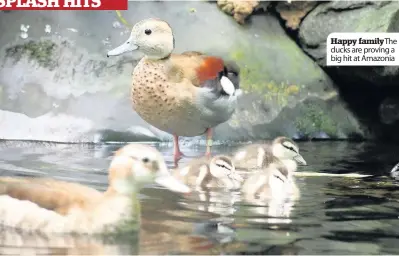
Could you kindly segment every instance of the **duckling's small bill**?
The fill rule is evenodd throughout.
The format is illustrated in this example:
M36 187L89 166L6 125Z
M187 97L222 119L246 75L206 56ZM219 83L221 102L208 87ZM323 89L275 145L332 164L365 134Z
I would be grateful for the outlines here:
M303 157L299 154L298 155L294 157L294 160L299 164L305 166L307 165L307 163Z

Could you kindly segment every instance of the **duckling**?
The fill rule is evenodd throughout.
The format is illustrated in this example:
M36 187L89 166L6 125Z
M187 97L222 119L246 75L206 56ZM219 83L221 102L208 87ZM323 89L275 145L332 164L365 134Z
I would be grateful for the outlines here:
M252 172L245 181L241 189L244 199L248 202L254 204L250 209L258 214L266 215L274 218L269 218L253 219L257 222L264 222L277 224L280 223L289 223L292 221L289 217L296 200L300 197L300 192L291 173L283 163L278 161L270 164L265 167L258 172Z
M265 167L270 164L275 163L280 164L278 163L282 162L290 173L296 171L298 164L303 165L307 165L306 161L299 153L299 149L297 144L292 140L286 137L278 137L273 140L271 144L268 143L264 144L253 144L245 146L239 149L233 153L233 159L237 169L243 169L256 170L261 169Z
M109 168L109 185L105 193L79 184L45 178L36 178L0 177L0 225L27 231L35 231L41 233L74 233L89 234L113 232L118 232L119 228L128 225L131 221L140 223L140 206L136 195L145 185L155 182L175 192L190 193L190 188L175 179L169 172L165 162L160 152L151 146L136 144L130 144L119 149L115 154Z
M285 164L277 160L269 164L258 172L254 172L250 174L243 184L241 189L245 196L245 198L251 201L256 198L256 200L276 199L280 199L285 198L288 196L295 198L299 196L299 190L296 185L291 171L287 167Z
M140 117L148 123L161 130L172 134L174 143L174 157L175 165L183 155L179 147L179 136L191 137L201 135L206 133L207 139L206 155L210 157L212 142L212 129L216 126L229 120L236 108L238 96L242 93L239 87L239 68L235 62L225 61L221 57L207 55L194 51L184 52L180 54L172 54L175 47L175 40L171 26L165 21L159 19L149 18L135 24L127 41L118 47L108 52L107 56L116 56L128 52L137 50L145 55L134 68L131 89L131 99L133 107Z
M243 178L235 172L235 167L230 157L226 155L217 155L210 159L205 156L191 161L185 167L172 170L174 177L186 184L190 186L195 186L200 188L223 187L229 189L235 189L240 187Z

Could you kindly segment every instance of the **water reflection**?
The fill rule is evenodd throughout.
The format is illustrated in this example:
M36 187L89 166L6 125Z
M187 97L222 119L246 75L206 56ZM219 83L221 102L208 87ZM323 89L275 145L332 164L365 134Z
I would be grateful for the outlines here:
M200 190L195 192L191 197L191 201L185 204L185 207L192 209L197 209L195 210L202 211L212 213L222 216L228 216L232 215L236 212L237 208L236 203L240 201L240 196L241 196L239 191L228 191L221 189L215 189L211 190Z
M110 238L85 238L73 236L50 236L23 234L13 231L0 231L0 254L101 254L109 255L134 254L283 254L398 254L399 220L398 222L399 198L398 182L389 177L389 172L399 159L391 152L399 152L399 147L394 145L378 145L365 143L325 142L308 142L299 144L302 153L309 166L299 168L299 171L315 172L375 174L369 178L316 177L296 177L296 184L301 193L299 198L280 201L260 201L255 198L247 198L237 191L212 190L195 192L189 197L183 197L160 188L147 188L139 195L142 202L142 227L139 233ZM106 189L107 179L107 168L112 152L123 145L73 145L65 144L0 142L0 175L23 176L45 176L82 183L101 190ZM172 147L159 147L165 156L169 166L173 168ZM202 156L204 152L193 149L182 148L190 157L182 160L182 164L197 156ZM235 149L234 144L228 147L218 146L213 148L214 153L227 153Z
M129 237L129 242L122 246L120 242L116 243L103 238L71 235L58 235L54 234L50 235L29 233L25 233L10 229L2 229L0 233L0 255L16 255L31 254L54 255L73 255L82 254L105 255L113 255L134 254L138 254L138 238L133 235Z

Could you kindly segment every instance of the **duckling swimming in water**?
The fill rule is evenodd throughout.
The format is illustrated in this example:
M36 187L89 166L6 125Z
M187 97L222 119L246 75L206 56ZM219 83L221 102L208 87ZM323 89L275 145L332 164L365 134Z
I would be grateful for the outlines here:
M241 169L258 170L264 168L270 164L283 162L287 171L292 172L296 171L298 164L303 165L307 165L306 161L299 153L299 148L297 144L292 140L286 137L277 137L271 143L259 144L253 144L245 146L237 150L233 153L233 157L234 163L237 169Z
M239 188L243 179L240 175L236 173L234 164L232 160L229 156L225 155L217 155L210 159L206 156L193 160L184 167L172 170L174 177L186 184L190 186L195 186L200 188L223 187L230 189L234 189Z
M251 172L245 181L241 189L244 199L248 202L255 205L249 209L259 214L269 216L274 218L263 218L255 220L257 222L264 222L277 224L280 223L290 223L291 221L289 217L293 207L300 194L299 190L295 183L293 173L288 170L286 165L277 159L277 160L256 172Z
M296 197L299 196L299 191L295 184L292 172L287 167L284 163L277 159L270 163L262 169L259 169L259 171L250 173L248 177L245 181L242 186L242 191L247 199L252 199L256 198L260 200L273 199L284 198L287 196L292 196Z
M26 231L34 231L47 234L54 233L68 233L91 234L113 232L117 232L118 228L131 221L140 221L140 206L136 195L141 188L148 184L155 182L173 191L184 193L190 193L190 188L175 179L169 172L163 157L159 151L149 145L131 144L120 148L115 154L109 168L109 185L107 190L103 193L92 188L71 182L59 181L47 178L34 178L0 177L0 225Z

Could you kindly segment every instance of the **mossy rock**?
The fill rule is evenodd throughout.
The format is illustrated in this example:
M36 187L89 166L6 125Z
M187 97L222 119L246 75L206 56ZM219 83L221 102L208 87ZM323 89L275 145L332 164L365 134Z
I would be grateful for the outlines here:
M244 50L240 49L231 51L229 57L237 63L240 67L240 87L246 92L256 93L257 94L262 95L263 100L274 103L282 107L287 105L290 96L294 97L299 94L300 90L306 86L304 85L298 85L293 83L276 81L271 79L267 72L263 67L264 65L262 60L255 58L253 53L244 52ZM247 49L252 49L248 47Z
M37 41L31 40L23 44L16 45L6 48L6 57L13 58L16 62L20 61L23 57L27 57L29 60L37 62L41 66L46 68L53 69L56 63L56 62L53 58L53 54L57 47L57 46L53 41L49 40L45 40Z
M320 132L324 132L331 137L336 137L338 128L338 124L330 115L330 113L327 113L325 109L314 103L306 103L302 105L300 111L301 115L297 117L294 121L295 126L298 132L307 135L314 133Z

